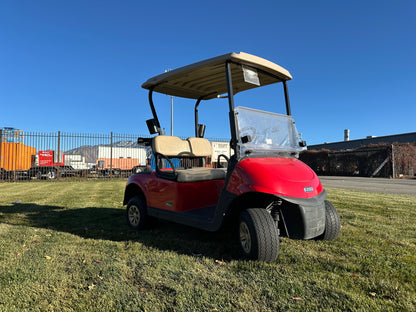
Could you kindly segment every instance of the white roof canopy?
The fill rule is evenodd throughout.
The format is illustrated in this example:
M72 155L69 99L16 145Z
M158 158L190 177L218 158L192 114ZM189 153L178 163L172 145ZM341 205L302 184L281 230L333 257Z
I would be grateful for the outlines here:
M152 89L156 92L174 96L195 99L211 99L227 93L227 86L225 66L226 62L231 62L231 67L233 90L234 94L246 90L260 86L249 82L244 78L242 67L235 64L243 65L257 72L259 82L261 86L288 80L292 78L289 72L285 69L274 63L262 58L242 52L238 53L231 53L212 58L179 68L154 77L147 80L142 86L144 89Z

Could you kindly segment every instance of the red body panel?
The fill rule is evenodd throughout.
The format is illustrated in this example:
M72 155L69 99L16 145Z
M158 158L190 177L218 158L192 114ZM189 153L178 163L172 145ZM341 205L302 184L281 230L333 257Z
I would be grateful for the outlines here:
M310 198L318 195L324 190L317 176L312 169L298 159L292 158L268 158L251 158L240 161L235 168L230 178L227 188L228 191L238 196L250 192L258 192L297 198ZM183 212L217 205L221 191L224 185L224 180L216 180L188 183L181 183L157 177L155 170L149 174L139 174L130 176L127 184L133 183L140 186L146 198L147 205L151 207L176 212Z
M188 183L180 183L157 177L154 170L151 174L144 174L132 175L129 179L128 184L134 183L140 186L145 195L148 206L161 209L178 212L183 212L216 205L220 194L224 184L224 180L216 180Z
M298 198L310 198L316 196L322 192L323 188L317 176L311 168L296 158L288 158L267 157L263 158L250 158L239 161L231 176L226 190L236 195L240 195L249 192L258 192Z

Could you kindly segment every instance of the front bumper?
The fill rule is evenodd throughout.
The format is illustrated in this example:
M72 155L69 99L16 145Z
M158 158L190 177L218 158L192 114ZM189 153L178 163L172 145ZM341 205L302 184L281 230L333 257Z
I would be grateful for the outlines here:
M317 196L312 198L304 199L300 198L280 197L283 201L280 211L282 221L287 237L295 239L312 239L322 234L325 229L325 205L326 191L324 190Z

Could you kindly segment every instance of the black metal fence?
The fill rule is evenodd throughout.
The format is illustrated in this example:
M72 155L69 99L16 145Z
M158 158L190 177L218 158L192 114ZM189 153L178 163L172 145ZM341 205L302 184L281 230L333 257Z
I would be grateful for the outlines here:
M2 128L0 132L0 181L20 181L73 179L101 179L124 178L133 173L145 170L150 166L151 151L149 147L142 146L137 143L137 137L150 137L145 135L117 134L112 132L108 134L80 134L60 132L44 133L27 132L9 128ZM211 139L211 141L226 142L226 139Z

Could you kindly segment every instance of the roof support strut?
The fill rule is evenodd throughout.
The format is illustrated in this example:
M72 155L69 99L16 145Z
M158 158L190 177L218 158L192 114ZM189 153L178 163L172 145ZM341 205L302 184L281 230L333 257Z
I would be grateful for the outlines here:
M226 68L227 88L228 92L229 112L230 127L231 133L231 137L230 146L234 151L235 154L238 159L240 157L239 152L237 148L238 136L237 125L234 108L234 104L232 80L231 63L232 62L226 62L225 70Z
M199 98L196 103L195 106L195 137L198 137L198 109L200 103L202 99L203 98Z
M290 102L289 97L287 83L284 79L283 82L284 94L285 98L286 108L287 115L290 116L291 114Z
M152 96L153 92L153 88L152 87L149 91L148 97L150 106L151 108L152 114L155 121L155 124L157 128L158 134L161 135L162 133L162 132L158 117L154 106Z

